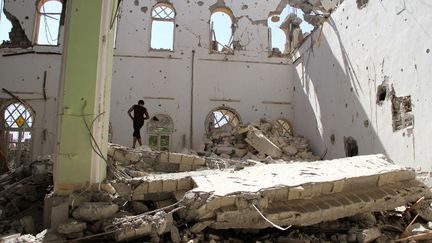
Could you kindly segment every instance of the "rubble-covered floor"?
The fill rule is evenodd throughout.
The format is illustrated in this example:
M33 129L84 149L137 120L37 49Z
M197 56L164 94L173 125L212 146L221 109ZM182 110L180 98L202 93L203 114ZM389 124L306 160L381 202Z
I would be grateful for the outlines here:
M53 202L52 211L60 212L51 214L51 224L65 216L69 222L65 224L58 224L50 230L43 230L42 212L43 198L52 188L50 160L40 161L1 177L2 185L1 197L2 215L0 221L1 242L63 242L71 240L80 240L86 242L113 242L117 241L138 242L148 241L153 242L391 242L397 239L415 240L415 242L429 242L432 238L432 215L430 193L420 190L403 194L404 190L421 181L430 186L432 181L431 174L421 173L417 175L418 180L413 180L414 173L396 165L386 164L384 156L361 156L342 160L307 162L280 162L267 164L250 160L236 160L209 158L186 154L176 154L138 149L134 150L111 144L111 158L120 157L124 162L113 161L111 168L112 178L99 186L75 192L68 197ZM329 181L333 182L331 199L337 198L334 193L346 191L351 195L357 190L374 182L379 190L385 190L383 202L376 198L372 203L354 206L354 201L345 206L346 210L334 211L337 206L317 209L321 216L318 220L306 212L299 219L301 223L290 225L271 216L271 205L276 203L281 194L286 196L282 201L302 203L321 200ZM185 162L193 165L195 161L199 166L193 171L164 173L157 163L173 164ZM233 218L221 224L215 219L228 216L224 212L240 218L240 214L249 215L254 212L251 222L238 223ZM132 169L138 163L158 169L152 172L140 173ZM274 225L264 220L255 209L250 207L249 202L254 202L256 206ZM387 185L400 185L393 190L394 194L383 187ZM297 198L290 198L290 188L294 192ZM374 206L387 210L372 210ZM350 215L344 218L332 214ZM402 206L393 208L392 202ZM210 169L218 165L220 169ZM327 170L319 170L319 165ZM428 197L422 199L421 193ZM411 202L400 203L406 199ZM357 171L349 166L358 167ZM281 192L287 187L287 193ZM397 184L399 179L403 184Z

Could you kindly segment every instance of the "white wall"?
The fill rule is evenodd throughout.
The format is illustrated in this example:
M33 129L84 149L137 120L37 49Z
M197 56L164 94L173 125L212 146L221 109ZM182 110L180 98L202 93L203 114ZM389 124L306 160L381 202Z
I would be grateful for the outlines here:
M54 152L56 137L58 92L58 87L60 76L59 69L60 71L61 55L55 55L29 54L17 56L1 56L5 53L0 51L0 86L12 92L28 103L32 107L35 112L33 128L33 148L32 153L34 158L55 153ZM10 95L2 91L0 93L0 99L5 99L6 103L15 102ZM43 89L44 71L47 71L46 82L46 101L43 96Z
M432 154L429 144L429 139L432 134L431 123L432 119L431 100L432 53L426 51L432 49L431 36L432 18L430 14L432 4L425 0L411 1L394 0L396 1L370 1L364 9L358 9L355 1L344 1L323 26L323 30L316 31L301 48L297 56L302 55L294 64L295 96L295 131L308 137L312 142L314 152L321 155L328 149L326 158L345 157L343 137L351 136L357 140L360 154L385 153L397 163L427 170L432 169ZM395 90L397 96L411 95L415 120L414 128L393 132L392 125L391 100L386 100L381 107L376 104L376 89L384 80L386 76ZM335 145L330 142L331 134L335 134ZM369 127L364 126L364 120L369 120Z
M268 35L267 20L270 11L276 10L279 1L225 1L226 6L232 10L235 17L236 30L234 40L240 42L242 49L233 55L209 54L209 21L212 8L224 1L192 1L174 0L173 4L177 13L176 20L174 52L150 51L151 18L150 13L156 1L136 1L124 1L117 35L117 47L115 51L111 106L111 120L113 128L113 142L131 146L132 136L132 123L125 113L138 100L144 98L150 114L165 113L173 117L175 130L171 149L177 151L190 144L191 107L191 85L194 84L193 99L193 143L195 149L204 137L204 122L207 115L213 108L224 105L234 108L240 115L244 122L256 122L264 116L270 119L282 117L293 120L291 101L292 93L292 82L287 80L290 71L286 59L278 58L268 58ZM269 104L265 101L276 102L285 102L286 104ZM192 51L196 52L192 63ZM230 99L236 102L225 101Z

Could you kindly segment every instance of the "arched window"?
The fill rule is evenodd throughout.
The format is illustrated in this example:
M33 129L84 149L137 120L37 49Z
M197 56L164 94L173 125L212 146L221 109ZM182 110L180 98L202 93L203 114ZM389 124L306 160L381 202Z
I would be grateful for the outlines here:
M149 145L152 149L160 151L170 151L171 137L174 129L174 125L173 121L169 115L163 114L157 114L151 118L147 124L147 131L149 135Z
M211 41L210 47L211 51L215 52L232 53L233 51L233 32L234 34L233 22L234 16L231 10L227 8L219 8L214 10L212 14L210 19Z
M42 45L58 45L59 43L58 39L59 35L60 24L60 20L62 12L62 0L42 0L37 4L36 15L36 23L34 39L35 44Z
M284 119L277 119L272 122L274 131L281 137L290 137L294 135L293 128L291 124L288 120Z
M234 109L226 107L220 107L211 111L208 115L206 119L205 124L207 134L210 134L214 132L222 132L229 131L234 127L235 127L241 123L241 120L239 115Z
M281 56L285 53L287 41L287 37L285 31L284 31L280 28L280 24L281 20L279 15L273 15L271 16L270 16L267 22L268 23L269 33L270 55L271 56Z
M174 51L174 37L175 17L176 13L172 5L165 3L157 3L153 8L151 12L152 19L151 36L151 49L156 50L165 50Z
M33 111L24 105L18 102L16 103L10 103L4 108L2 113L3 117L2 132L4 140L2 142L5 146L7 151L3 151L3 153L6 152L6 156L8 160L13 164L11 165L17 166L25 162L29 162L31 158L31 151L32 129L34 118Z

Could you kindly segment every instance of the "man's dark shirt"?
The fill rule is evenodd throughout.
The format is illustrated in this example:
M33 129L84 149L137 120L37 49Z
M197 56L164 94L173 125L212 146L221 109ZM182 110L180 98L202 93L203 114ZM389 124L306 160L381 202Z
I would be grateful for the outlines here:
M135 124L144 124L144 115L146 111L146 108L142 106L138 105L134 105L133 108L134 113L133 120Z

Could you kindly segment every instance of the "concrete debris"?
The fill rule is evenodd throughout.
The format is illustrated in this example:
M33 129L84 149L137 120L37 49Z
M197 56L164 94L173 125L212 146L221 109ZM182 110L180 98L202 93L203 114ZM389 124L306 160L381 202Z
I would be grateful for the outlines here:
M85 202L76 209L73 211L72 215L75 219L87 221L92 222L90 221L95 221L109 218L115 214L119 209L119 207L117 204L102 202Z
M30 242L79 240L83 237L90 240L109 241L131 241L137 239L155 242L327 242L384 242L397 239L412 219L409 210L399 210L395 207L417 210L427 207L418 202L429 202L431 191L422 183L415 179L415 173L408 169L389 163L383 155L353 157L328 161L300 162L265 164L248 160L240 162L232 159L205 158L206 166L217 168L217 163L227 162L223 170L209 169L194 171L170 173L148 172L142 177L118 179L104 182L83 191L77 191L67 197L45 198L46 202L51 202L51 226L55 229L38 236L18 234L33 231L40 232L38 220L27 215L8 222L16 231L2 231L13 242ZM412 224L407 237L427 237L429 224ZM263 134L270 134L272 126L265 125L258 127L245 127L240 132L244 137L258 130ZM167 161L193 161L201 156L174 153L174 159ZM292 145L281 150L284 157L288 150L293 154L301 147ZM248 142L244 142L236 149L250 149ZM291 226L288 231L279 231L275 227ZM220 152L228 152L232 148L219 146ZM274 138L268 135L268 139L273 142ZM31 230L33 221L36 229ZM417 200L424 196L424 201Z
M60 225L57 230L58 230L58 233L65 234L65 235L69 234L82 232L87 228L87 224L85 222L71 221L71 222L63 224Z
M374 228L365 229L361 231L361 232L357 234L357 242L362 243L368 243L373 241L380 237L382 235L380 229L376 227L372 227Z
M18 233L23 233L34 234L43 230L43 217L42 213L43 207L43 202L45 195L50 189L52 185L52 161L48 158L44 158L43 160L35 161L25 166L21 166L10 172L0 175L0 235L10 235Z
M269 156L273 159L281 159L285 161L299 161L297 160L308 161L319 160L319 158L313 155L310 151L308 140L302 137L296 137L292 135L292 131L286 128L277 120L270 122L262 119L259 125L245 124L241 124L236 127L221 132L213 131L209 136L209 138L203 141L203 151L199 151L198 154L203 154L209 157L215 157L214 154L223 158L248 159L258 160L263 162L267 162L266 158Z

